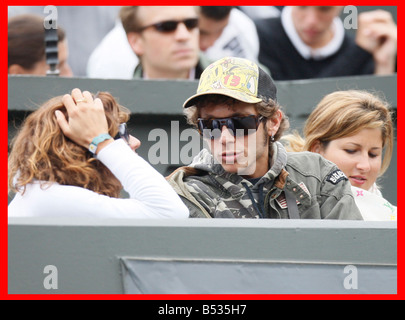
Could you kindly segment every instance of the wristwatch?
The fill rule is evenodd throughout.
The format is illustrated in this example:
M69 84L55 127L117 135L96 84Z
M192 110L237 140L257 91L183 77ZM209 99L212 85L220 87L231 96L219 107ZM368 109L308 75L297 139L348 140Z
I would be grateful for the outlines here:
M107 133L103 133L105 134L101 134L94 138L90 144L88 149L94 156L96 153L96 149L97 151L98 144L104 141L113 138Z

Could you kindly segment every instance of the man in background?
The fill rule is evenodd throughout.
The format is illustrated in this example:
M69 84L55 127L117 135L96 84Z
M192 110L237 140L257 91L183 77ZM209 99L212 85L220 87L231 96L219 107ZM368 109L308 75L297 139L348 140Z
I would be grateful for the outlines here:
M234 56L247 57L255 61L258 59L258 38L255 25L251 19L239 10L231 6L225 7L219 7L198 7L199 23L200 36L199 34L200 58L205 65L206 63L206 58L212 62L218 58L230 55ZM139 63L139 59L132 49L127 39L127 35L120 20L113 29L105 37L91 55L87 67L87 76L93 78L133 79L134 74L134 70ZM163 15L166 7L154 7L158 10L163 10Z
M276 80L287 80L330 77L369 74L390 74L396 71L397 29L390 13L382 10L378 10L360 13L358 17L358 27L355 40L347 33L339 16L343 7L337 6L288 6L283 9L280 17L255 20L260 42L259 61L271 71L272 77Z
M206 65L200 60L199 53L198 7L188 6L126 6L121 8L120 13L120 17L130 45L132 49L139 59L139 63L135 69L134 74L134 78L152 79L198 79Z
M8 19L8 74L15 75L23 74L27 75L46 76L50 68L46 58L45 34L44 19L40 16L33 14L20 14L12 17ZM57 57L58 63L55 67L61 77L72 77L73 73L68 62L69 53L65 30L59 26L57 29Z

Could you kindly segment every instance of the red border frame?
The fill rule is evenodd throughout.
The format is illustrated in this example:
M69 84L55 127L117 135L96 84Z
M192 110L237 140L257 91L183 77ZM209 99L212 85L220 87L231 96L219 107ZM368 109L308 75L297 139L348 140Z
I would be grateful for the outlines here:
M403 278L402 273L402 257L400 248L404 237L398 232L398 258L397 295L391 295L216 295L109 295L68 295L64 294L46 295L8 295L7 288L8 262L7 257L7 190L7 146L8 142L7 129L7 107L8 103L7 94L7 72L5 62L7 58L6 44L1 51L0 59L5 70L1 72L1 92L2 106L0 120L1 153L0 157L1 161L0 174L1 188L4 198L1 202L2 210L0 225L0 255L1 259L0 270L0 300L7 300L166 300L170 301L177 300L205 300L209 301L220 300L337 300L395 300L404 298L402 287ZM0 4L1 38L1 43L7 44L7 5L39 5L33 1L5 1ZM188 5L192 4L199 5L218 5L217 1L202 0L204 1L140 1L139 4L156 5ZM265 1L254 1L250 3L246 1L230 1L222 0L220 5L264 5ZM398 159L401 159L402 132L401 127L402 114L398 109ZM381 5L381 1L357 1L349 3L339 1L336 5ZM403 16L404 4L390 3L382 4L397 6L398 24L399 31L402 27L399 17ZM400 89L402 82L398 76L398 103L403 100L403 93ZM277 1L271 5L285 4L297 6L298 2L286 1ZM398 165L398 182L404 176L403 167ZM63 1L54 1L43 5L56 5L67 4ZM82 1L70 1L67 5L83 5ZM100 1L86 1L85 5L98 5ZM320 1L311 1L310 5L325 5ZM402 43L398 37L398 55L400 55ZM402 208L402 198L398 196L398 208ZM402 217L398 218L398 228L402 229ZM403 186L398 183L398 195L402 193ZM121 1L120 4L134 4L134 1ZM397 67L400 69L400 62Z

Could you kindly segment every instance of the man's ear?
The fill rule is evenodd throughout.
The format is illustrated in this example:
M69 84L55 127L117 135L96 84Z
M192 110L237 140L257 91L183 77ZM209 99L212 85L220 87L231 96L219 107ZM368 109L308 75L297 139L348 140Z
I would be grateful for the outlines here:
M8 74L26 74L26 70L21 66L17 64L12 64L12 65L8 67Z
M140 33L134 32L130 32L127 34L127 38L130 45L132 49L137 56L141 56L143 53L143 40Z
M279 110L278 110L275 115L271 118L267 120L266 126L267 130L267 134L270 136L272 136L276 135L281 123L283 115L281 111Z

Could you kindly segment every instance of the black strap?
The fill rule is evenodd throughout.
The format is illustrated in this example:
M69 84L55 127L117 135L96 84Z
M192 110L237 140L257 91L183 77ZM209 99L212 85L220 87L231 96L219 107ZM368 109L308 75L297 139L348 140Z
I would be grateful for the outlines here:
M255 210L258 214L260 218L264 218L264 216L262 212L259 208L253 195L252 192L246 183L242 182L242 184L245 188L251 201L253 206Z
M287 203L288 210L290 219L300 219L298 208L294 194L286 190L284 190L285 195Z

